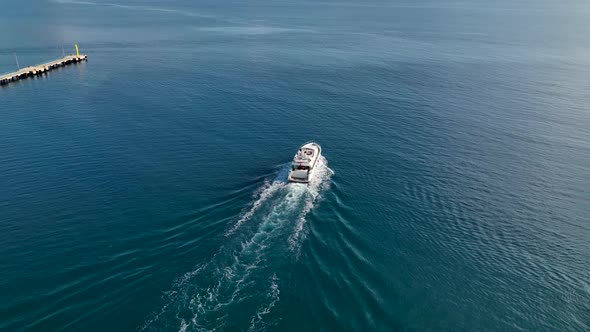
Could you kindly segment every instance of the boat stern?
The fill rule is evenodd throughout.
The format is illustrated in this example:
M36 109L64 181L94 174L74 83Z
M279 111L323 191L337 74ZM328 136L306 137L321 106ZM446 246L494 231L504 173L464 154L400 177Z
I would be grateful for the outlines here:
M288 182L293 183L309 183L309 172L306 170L294 170L289 173L288 178Z

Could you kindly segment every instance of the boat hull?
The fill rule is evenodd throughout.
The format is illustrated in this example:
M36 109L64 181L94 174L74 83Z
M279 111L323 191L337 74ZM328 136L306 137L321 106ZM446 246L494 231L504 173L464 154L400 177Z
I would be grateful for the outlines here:
M289 183L293 183L308 184L309 182L308 178L307 180L302 180L291 178L289 178L288 181Z
M308 184L314 173L316 167L321 156L321 148L318 143L308 142L302 146L294 157L291 169L288 176L288 182L293 183Z

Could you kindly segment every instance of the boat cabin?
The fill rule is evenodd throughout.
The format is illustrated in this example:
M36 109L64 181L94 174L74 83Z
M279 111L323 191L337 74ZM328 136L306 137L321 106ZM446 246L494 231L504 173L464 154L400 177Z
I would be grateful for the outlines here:
M293 164L292 166L292 170L308 170L311 168L307 165L299 164Z

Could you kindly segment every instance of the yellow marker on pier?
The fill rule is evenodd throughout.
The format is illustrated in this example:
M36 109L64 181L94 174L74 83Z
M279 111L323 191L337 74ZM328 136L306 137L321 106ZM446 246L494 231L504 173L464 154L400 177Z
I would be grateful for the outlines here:
M53 69L64 66L74 63L78 63L87 60L87 55L79 53L78 45L75 44L76 55L67 55L62 58L38 65L24 68L20 68L16 71L11 73L0 75L0 86L5 85L18 80L33 76L44 74Z

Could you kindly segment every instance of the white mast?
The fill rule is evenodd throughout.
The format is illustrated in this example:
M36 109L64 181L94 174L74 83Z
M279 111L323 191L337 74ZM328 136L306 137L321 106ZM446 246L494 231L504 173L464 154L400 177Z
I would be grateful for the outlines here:
M20 69L20 67L16 53L15 51L14 54L14 55L16 63L18 69Z

